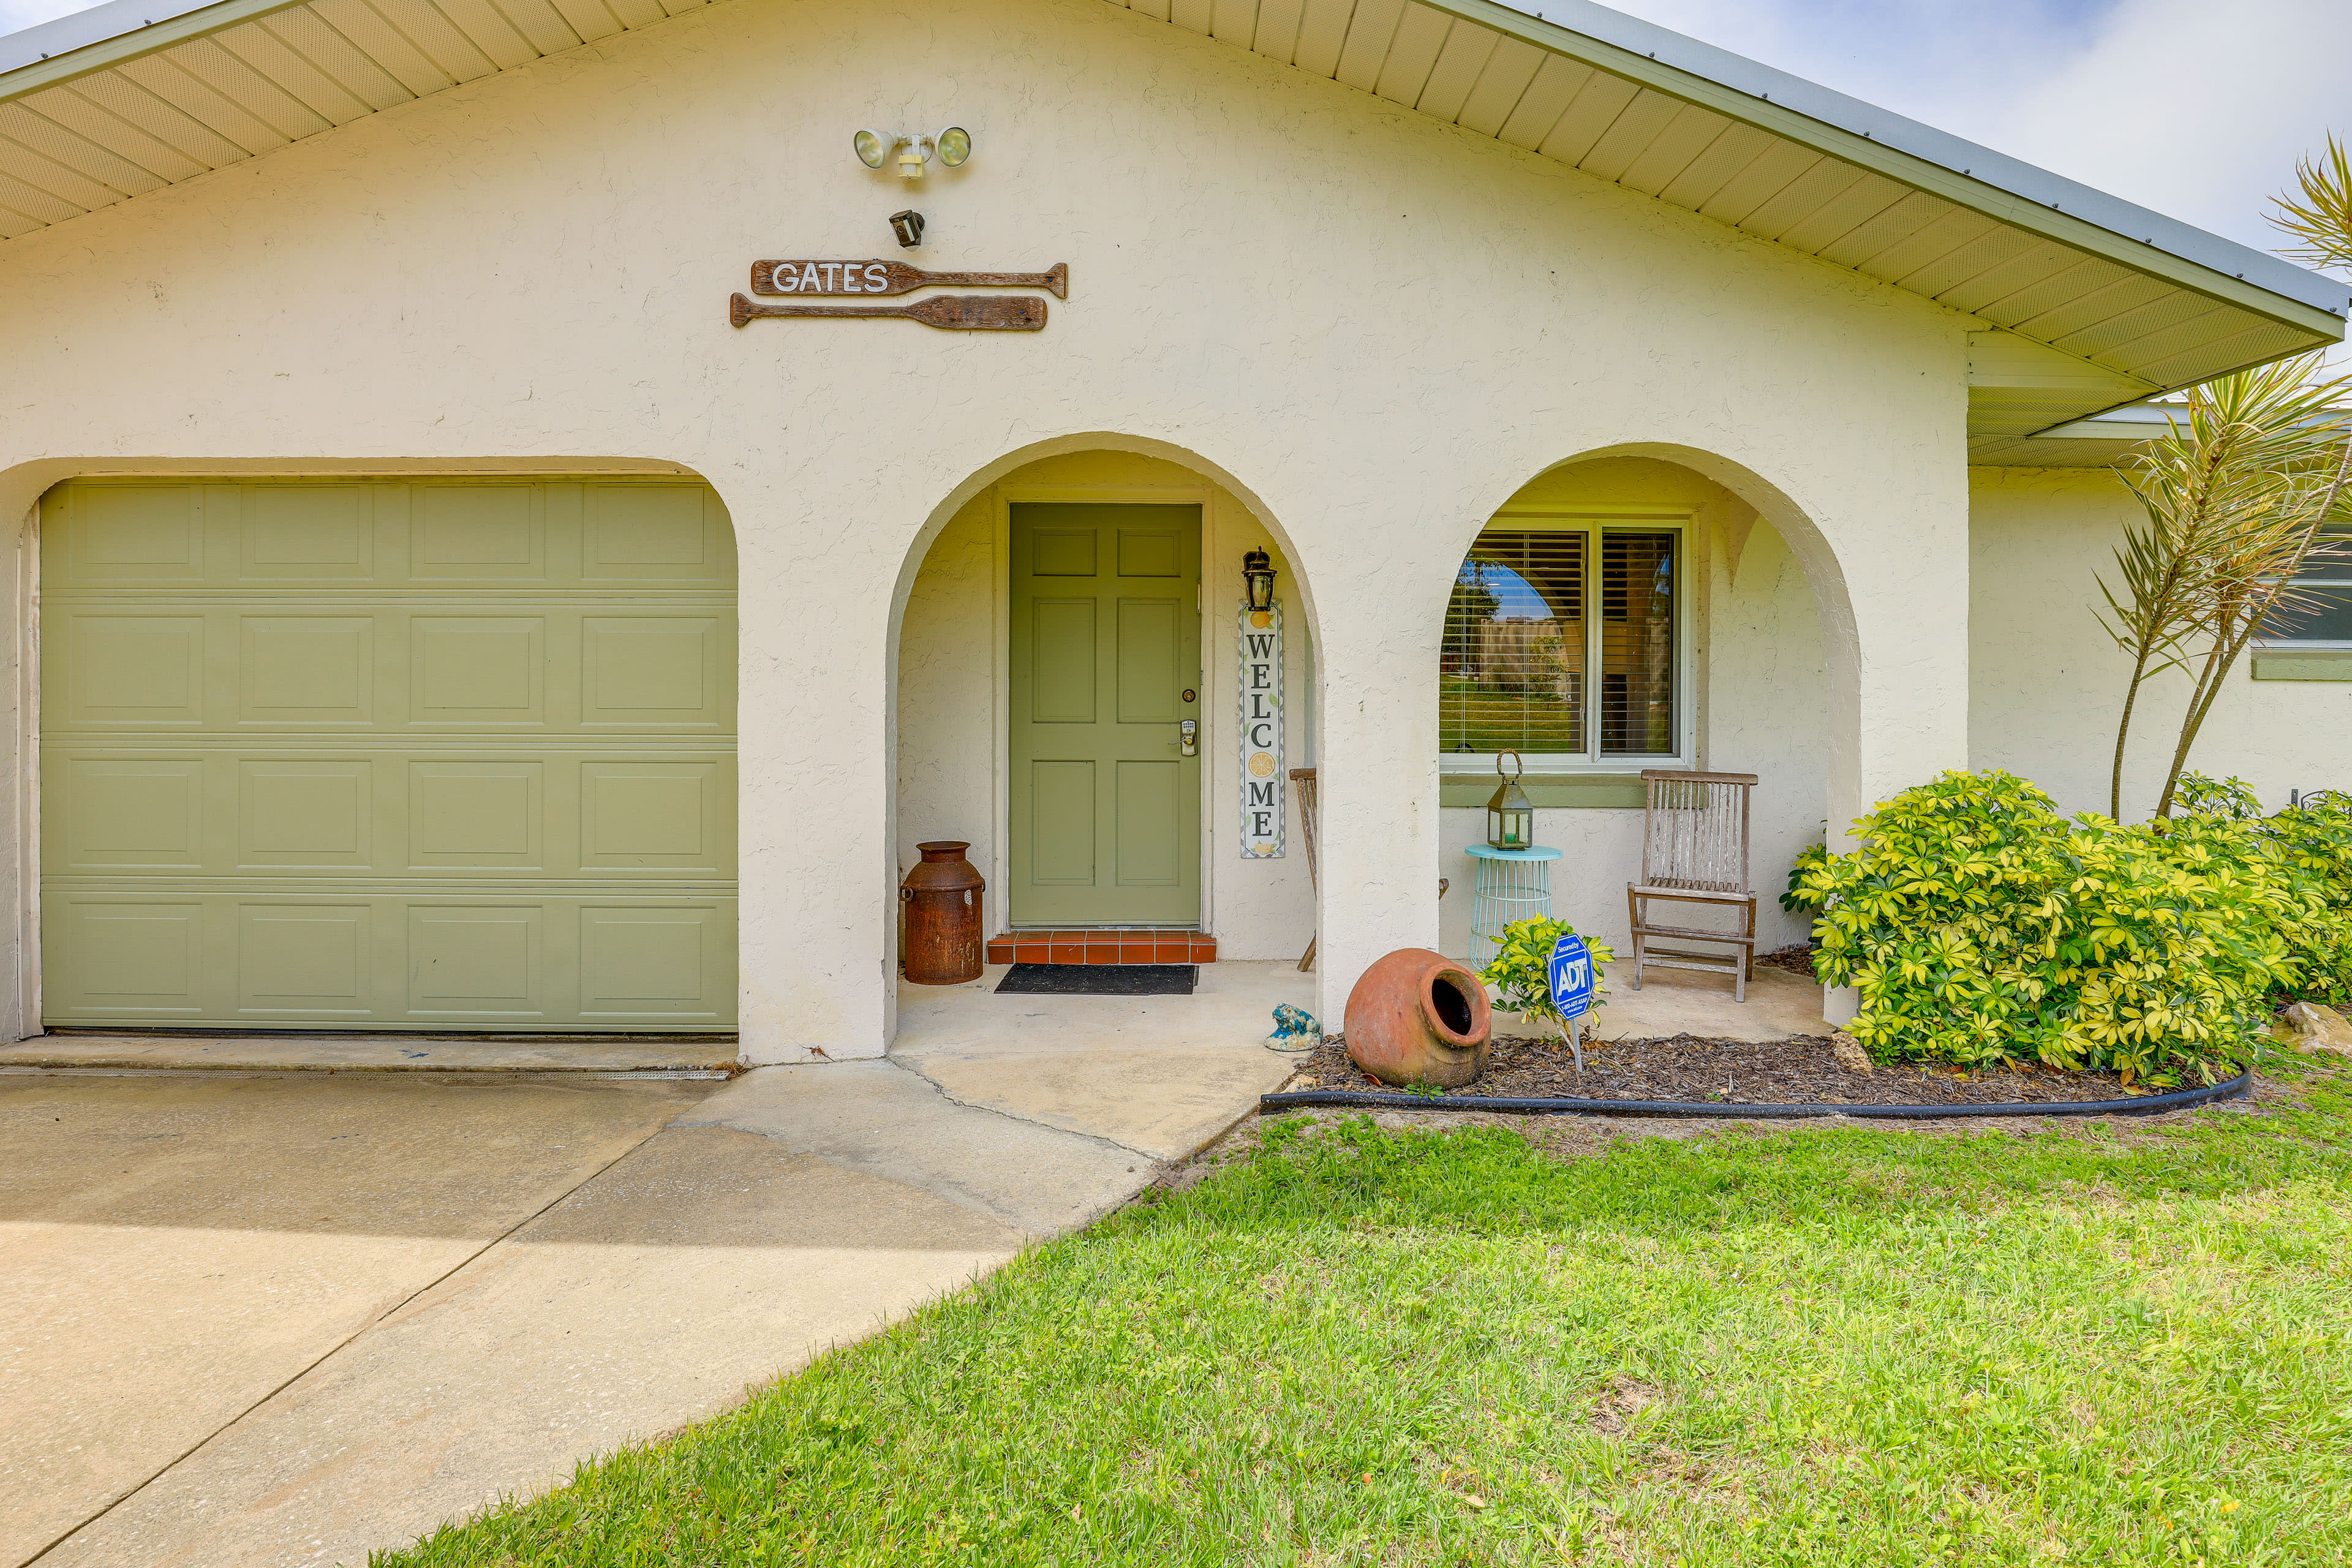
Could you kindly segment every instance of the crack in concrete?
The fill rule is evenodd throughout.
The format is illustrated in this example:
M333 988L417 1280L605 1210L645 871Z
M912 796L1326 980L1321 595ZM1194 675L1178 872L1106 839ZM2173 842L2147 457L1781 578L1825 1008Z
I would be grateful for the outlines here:
M904 1060L887 1055L880 1060L908 1073L929 1087L950 1104L1002 1117L1026 1125L1083 1140L1135 1155L1157 1163L1168 1163L1165 1156L1099 1135L1057 1126L996 1107L962 1100L950 1092L938 1080Z

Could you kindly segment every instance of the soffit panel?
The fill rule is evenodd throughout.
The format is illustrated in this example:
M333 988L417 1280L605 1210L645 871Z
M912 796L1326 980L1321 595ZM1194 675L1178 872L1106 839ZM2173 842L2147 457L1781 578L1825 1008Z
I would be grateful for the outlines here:
M247 159L418 97L696 8L706 0L317 0L288 5L263 0L227 0L71 52L26 63L0 76L0 237L11 237ZM77 54L109 57L80 69Z
M2050 231L2069 222L2025 217L2037 205L2004 188L1974 186L1974 170L1935 171L1934 189L1864 163L1904 159L1827 122L1807 121L1757 93L1752 113L1721 83L1645 64L1618 46L1477 0L1265 0L1249 29L1203 22L1213 8L1150 0L1108 0L1150 17L1207 34L1570 165L1833 264L1850 268L2074 354L2084 374L2075 394L2046 392L2011 405L1971 397L1999 428L1976 433L2004 441L2021 418L2073 419L2116 405L2081 401L2093 386L2165 390L2249 363L2239 354L2294 353L2341 338L2341 322L2305 300L2229 282L2142 240L2158 276L2136 269L2139 254L2109 229L2094 247ZM1840 138L1867 153L1862 162L1823 151ZM1613 16L1621 30L1645 26Z

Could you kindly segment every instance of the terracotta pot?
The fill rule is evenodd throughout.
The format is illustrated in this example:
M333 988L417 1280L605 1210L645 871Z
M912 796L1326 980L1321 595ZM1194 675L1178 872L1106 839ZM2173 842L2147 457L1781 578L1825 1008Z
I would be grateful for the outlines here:
M1391 952L1365 971L1351 992L1345 1010L1344 1033L1349 1056L1365 1071L1391 1085L1423 1083L1454 1089L1474 1082L1485 1071L1490 1052L1491 1010L1482 982L1462 963L1430 950L1408 949Z
M932 841L917 846L923 859L908 872L900 887L905 913L903 945L905 976L910 983L951 985L979 978L983 967L982 877L965 858L967 841Z

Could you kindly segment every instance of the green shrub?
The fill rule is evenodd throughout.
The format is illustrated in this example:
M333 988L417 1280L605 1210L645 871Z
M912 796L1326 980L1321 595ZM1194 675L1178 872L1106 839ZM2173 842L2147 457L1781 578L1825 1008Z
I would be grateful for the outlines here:
M2333 1003L2352 1001L2352 797L2332 791L2320 792L2265 819L2265 826L2290 869L2319 904L2318 914L2290 928L2284 934L2302 968L2295 989L2302 998Z
M2213 1081L2249 1059L2269 1021L2271 994L2292 984L2319 955L2346 956L2347 926L2322 892L2329 837L2352 820L2297 823L2291 833L2274 828L2242 784L2193 781L2182 818L2133 826L2087 814L2068 822L2043 791L2011 773L1949 773L1885 802L1857 826L1863 845L1850 854L1822 854L1801 876L1796 898L1817 908L1815 971L1826 984L1858 987L1863 1008L1848 1030L1880 1059L1942 1060L1972 1067L2030 1059L2057 1067L2116 1069L2127 1082ZM2315 865L2297 866L2294 841ZM2334 861L2338 879L2352 861Z
M1537 918L1507 923L1504 928L1502 942L1490 963L1478 973L1483 981L1498 988L1497 1006L1533 1018L1549 1019L1566 1034L1566 1024L1550 999L1548 961L1559 936L1576 933L1568 921L1553 918ZM1592 1011L1597 1011L1604 1003L1605 981L1599 965L1614 960L1612 947L1588 939L1588 947L1595 967Z

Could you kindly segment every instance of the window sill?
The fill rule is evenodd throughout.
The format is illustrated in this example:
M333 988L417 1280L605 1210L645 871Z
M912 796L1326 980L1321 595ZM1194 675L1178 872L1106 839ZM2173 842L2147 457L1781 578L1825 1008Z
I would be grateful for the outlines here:
M2252 678L2256 680L2352 682L2352 647L2344 647L2275 645L2253 650L2250 662Z
M1647 795L1638 771L1626 773L1601 772L1521 775L1519 785L1536 809L1644 809ZM1486 808L1500 781L1490 774L1445 775L1441 778L1441 808Z

